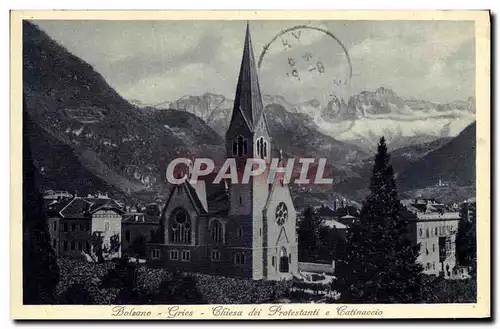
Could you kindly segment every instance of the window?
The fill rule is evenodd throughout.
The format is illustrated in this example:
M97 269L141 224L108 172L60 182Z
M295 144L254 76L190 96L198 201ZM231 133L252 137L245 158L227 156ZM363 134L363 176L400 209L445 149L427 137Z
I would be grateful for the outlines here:
M71 231L76 231L76 224L74 223L72 224L71 225Z
M217 220L213 220L211 224L211 230L212 240L215 242L223 242L223 228L221 223Z
M262 228L259 228L259 236L262 236Z
M242 196L239 196L239 205L242 205L243 204L243 200Z
M287 255L287 251L285 247L283 247L280 249L279 266L279 271L283 273L289 272L289 261Z
M423 232L421 227L419 230L419 236L422 236Z
M155 249L151 250L151 258L154 259L159 259L160 257L160 250L158 249Z
M75 250L76 245L75 241L71 241L71 250Z
M434 261L432 266L434 271L435 269L435 262Z
M243 237L243 229L244 228L240 227L238 229L238 237Z
M429 228L427 228L426 231L426 238L429 238Z
M233 140L232 150L233 152L233 156L246 156L248 153L248 140L241 135L238 135L235 140Z
M84 223L80 223L79 227L80 229L80 231L85 231L85 224Z
M432 249L434 253L435 251L435 244L433 242L433 248Z
M105 232L109 231L110 227L110 223L107 221L105 221L105 229L104 227Z
M186 211L182 209L176 210L173 215L173 218L171 226L171 240L173 243L184 244L191 244L191 224L189 220L189 217Z
M57 231L57 221L54 221L53 224L53 230L56 231Z
M214 261L219 261L220 259L220 251L218 250L212 250L211 253L211 260Z
M234 257L234 263L237 265L241 265L245 264L245 254L242 252L237 252Z
M272 266L275 267L275 256L273 256L272 259Z
M68 241L64 241L63 244L63 249L64 251L68 251Z
M288 217L288 213L286 204L284 202L280 202L277 207L276 210L275 215L277 224L281 226L282 225L285 223Z
M183 250L181 253L181 260L184 261L190 261L191 259L190 255L190 251L188 250Z
M169 256L170 258L170 260L179 260L179 254L178 250L170 250Z
M125 233L125 240L128 242L130 242L130 231L127 230Z
M435 227L435 233L434 233L436 237L438 234L438 229L439 228Z
M64 232L68 232L68 223L64 223Z
M78 244L78 250L81 251L83 250L83 245L81 241L79 241Z

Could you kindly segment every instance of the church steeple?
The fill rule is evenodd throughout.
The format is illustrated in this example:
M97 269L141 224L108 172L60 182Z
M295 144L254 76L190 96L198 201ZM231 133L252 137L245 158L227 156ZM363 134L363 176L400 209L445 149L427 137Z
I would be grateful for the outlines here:
M232 117L232 121L242 119L244 120L245 124L251 132L253 132L260 119L262 113L263 107L259 83L252 45L249 24L247 21L246 33L242 59L236 92Z

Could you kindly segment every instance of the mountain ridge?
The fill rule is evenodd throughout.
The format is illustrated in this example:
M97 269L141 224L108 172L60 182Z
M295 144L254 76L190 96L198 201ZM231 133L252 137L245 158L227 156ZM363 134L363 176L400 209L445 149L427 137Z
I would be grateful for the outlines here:
M342 99L334 96L324 106L316 99L297 104L291 104L284 96L263 94L263 100L264 106L275 104L283 106L288 112L296 114L304 114L310 118L320 132L338 140L354 144L366 151L371 152L376 149L376 140L383 135L386 137L390 148L394 149L410 145L429 142L444 137L454 137L475 119L475 101L473 97L469 97L466 101L455 101L443 104L422 100L403 100L392 89L380 87L373 91L364 91L350 97L347 103ZM198 96L185 96L177 101L167 102L169 108L187 111L199 116L220 135L224 136L228 124L227 117L232 112L232 101L223 95L208 93Z

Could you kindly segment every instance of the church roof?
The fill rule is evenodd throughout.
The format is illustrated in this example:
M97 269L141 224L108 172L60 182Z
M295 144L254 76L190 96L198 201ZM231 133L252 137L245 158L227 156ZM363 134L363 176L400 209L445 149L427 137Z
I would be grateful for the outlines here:
M247 24L246 34L242 59L236 91L232 117L233 117L232 121L240 112L245 123L252 132L254 129L260 119L263 110L263 106L257 72L251 40L249 25Z

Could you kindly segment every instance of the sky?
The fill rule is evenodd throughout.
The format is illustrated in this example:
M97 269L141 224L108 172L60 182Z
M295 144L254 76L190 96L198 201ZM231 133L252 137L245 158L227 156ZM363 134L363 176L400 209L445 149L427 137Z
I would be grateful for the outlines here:
M475 95L475 52L474 23L465 21L250 21L250 27L255 58L258 62L265 45L269 45L258 70L262 94L281 95L291 102L302 102L314 99L324 102L334 96L347 98L364 90L373 91L380 87L390 88L404 99L420 99L440 103L463 100ZM207 92L221 94L230 99L234 99L247 21L62 21L33 21L51 37L71 52L93 66L119 94L129 100L138 100L147 104L155 104L165 101L174 101L186 95L201 95ZM305 27L288 32L283 31L300 25ZM276 35L284 33L269 44Z

